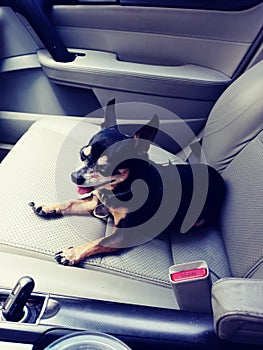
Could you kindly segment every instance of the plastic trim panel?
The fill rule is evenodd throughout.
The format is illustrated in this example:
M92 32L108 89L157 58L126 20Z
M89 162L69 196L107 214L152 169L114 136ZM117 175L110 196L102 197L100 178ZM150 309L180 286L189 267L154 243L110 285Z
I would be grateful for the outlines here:
M102 88L161 96L178 97L184 97L203 100L213 100L221 94L229 83L230 79L225 75L214 70L194 65L187 65L166 67L134 63L119 61L114 53L107 53L98 51L86 50L69 50L79 52L79 55L74 62L69 63L65 66L63 63L55 62L48 54L47 50L39 50L38 53L39 60L48 77L54 81L61 83L70 84L77 86L97 87Z

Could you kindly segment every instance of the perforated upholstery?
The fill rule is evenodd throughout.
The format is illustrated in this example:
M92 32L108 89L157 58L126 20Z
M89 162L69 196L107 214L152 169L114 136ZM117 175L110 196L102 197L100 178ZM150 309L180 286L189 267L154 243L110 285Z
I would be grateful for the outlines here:
M62 220L42 220L35 216L28 205L29 202L34 201L37 203L55 203L70 196L75 196L75 192L73 186L69 186L69 181L64 182L58 180L64 176L69 178L69 172L66 176L61 170L59 161L59 154L67 132L67 127L72 124L65 122L63 128L56 128L56 123L50 123L53 131L47 129L42 122L36 124L32 128L16 145L13 150L1 164L1 187L0 206L2 214L0 236L1 244L22 248L29 251L34 251L45 254L49 256L64 247L72 246L72 243L77 244L82 242L85 238L82 227L86 225L90 228L90 239L94 238L106 231L104 225L98 220L93 220L87 217L84 220L79 217L66 217ZM70 155L66 149L68 158L70 159ZM67 171L65 161L64 163L66 173ZM56 187L59 182L61 188ZM74 138L72 144L74 150Z
M18 248L22 254L38 256L45 259L53 259L54 254L64 248L81 244L94 239L105 236L110 229L111 223L107 223L90 216L65 216L59 219L51 220L46 220L36 216L27 204L32 201L39 204L55 203L77 198L75 187L71 181L70 176L71 172L76 169L79 164L79 150L100 127L84 121L67 119L59 120L43 119L33 125L30 129L21 139L1 164L0 182L4 184L1 189L0 204L0 212L6 214L1 217L0 242L3 248L9 246L9 252L13 248ZM168 267L173 264L170 242L156 239L147 244L105 256L96 256L85 260L81 266L87 268L93 268L106 269L115 273L121 273L134 278L144 279L161 284L168 285ZM171 161L178 161L176 157L171 157ZM160 161L163 156L158 155Z
M246 89L246 78L250 85L262 72L262 62L237 81L219 100L219 106L215 107L209 120L203 141L206 159L222 172L228 187L228 191L222 218L222 234L217 227L206 227L195 229L184 235L172 232L170 242L169 235L161 239L157 238L150 242L140 246L104 256L98 256L87 259L81 264L82 268L104 269L106 271L145 280L168 287L168 269L171 264L202 259L207 261L212 273L213 281L224 276L244 276L261 263L262 255L262 169L262 134L257 137L262 127L262 100L258 96L259 83L252 97L239 109L239 89ZM70 179L70 173L79 165L78 150L100 128L86 121L80 123L78 119L58 118L37 121L20 140L1 165L0 179L1 185L0 206L1 218L0 241L1 249L6 249L28 255L33 255L43 259L52 259L55 252L105 235L109 229L109 225L95 218L87 216L69 217L53 220L44 220L34 215L27 202L45 203L61 201L76 198L76 193ZM232 123L226 123L219 117L215 119L226 108L232 109L227 116ZM238 134L240 129L242 138L239 142L232 136ZM250 108L251 103L257 105ZM242 133L247 130L247 134Z
M204 260L207 262L210 269L211 278L213 282L224 277L231 276L231 272L228 259L220 231L218 227L205 227L194 228L186 234L171 234L172 251L175 264L185 263L193 261Z
M222 218L222 232L230 261L232 272L235 277L240 277L253 276L254 270L263 264L263 230L263 185L262 181L263 167L263 133L262 133L248 144L243 150L231 163L223 173L226 182L228 187L228 195L224 206Z
M212 110L204 132L203 142L204 158L223 174L227 188L227 194L222 214L221 229L233 276L240 277L253 276L257 270L257 277L263 278L263 254L262 250L263 242L263 201L263 185L262 181L263 163L262 133L263 127L263 100L262 96L263 86L263 60L246 72L223 93Z

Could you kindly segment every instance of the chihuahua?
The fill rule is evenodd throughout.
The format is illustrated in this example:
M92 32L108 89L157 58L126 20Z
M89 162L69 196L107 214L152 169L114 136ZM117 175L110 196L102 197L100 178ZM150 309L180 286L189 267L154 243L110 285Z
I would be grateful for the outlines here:
M116 123L115 108L115 100L108 102L105 112L104 121L99 132L92 137L88 144L80 149L80 156L83 166L71 174L71 180L77 187L80 199L57 204L37 206L32 202L30 204L35 213L39 216L46 218L53 218L64 215L77 215L90 214L102 219L111 216L113 220L113 228L109 236L90 241L79 246L67 248L55 254L55 259L59 264L68 265L76 265L84 259L96 254L113 252L117 250L142 244L156 237L168 228L172 228L184 232L194 226L198 226L209 223L218 219L224 196L224 181L216 170L205 164L183 164L160 166L149 160L148 151L159 129L159 119L156 114L149 123L141 127L134 135L130 136L120 132Z

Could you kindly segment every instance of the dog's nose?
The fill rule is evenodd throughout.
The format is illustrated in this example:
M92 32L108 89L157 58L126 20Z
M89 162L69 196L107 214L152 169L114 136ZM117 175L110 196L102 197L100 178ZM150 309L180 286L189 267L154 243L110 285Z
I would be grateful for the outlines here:
M82 185L85 181L85 179L79 171L76 171L71 174L71 178L72 182L78 185Z

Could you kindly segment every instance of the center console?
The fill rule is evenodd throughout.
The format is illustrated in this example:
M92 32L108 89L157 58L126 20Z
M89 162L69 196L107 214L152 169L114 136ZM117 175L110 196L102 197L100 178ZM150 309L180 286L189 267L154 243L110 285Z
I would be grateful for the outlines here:
M194 314L175 310L150 307L139 305L131 305L107 301L38 293L33 291L34 281L30 276L22 276L12 289L0 288L0 299L1 316L0 325L0 341L14 344L14 349L19 349L18 344L26 344L34 350L43 350L63 337L68 336L65 341L70 342L74 340L72 336L76 334L86 335L82 340L86 339L96 341L98 336L104 339L91 349L110 349L119 350L121 345L126 349L143 349L147 348L156 349L173 349L176 343L184 343L186 339L186 326L188 331L189 345L194 343L197 347L209 339L214 340L213 327L209 314ZM112 348L107 342L116 340L118 344ZM50 349L60 349L59 344L58 347L50 347ZM77 349L74 347L65 347L65 349ZM107 334L114 337L109 340Z

